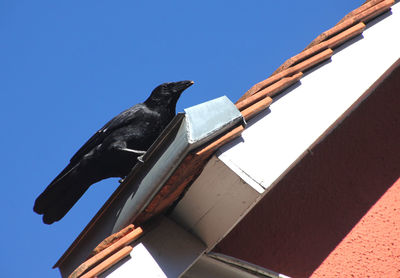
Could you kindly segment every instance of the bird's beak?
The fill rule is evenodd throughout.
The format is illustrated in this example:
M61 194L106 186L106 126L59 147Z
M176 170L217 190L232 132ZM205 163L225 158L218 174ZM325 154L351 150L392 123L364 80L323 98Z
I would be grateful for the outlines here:
M194 84L194 81L186 80L184 81L176 82L175 88L177 89L175 90L182 92L189 87Z

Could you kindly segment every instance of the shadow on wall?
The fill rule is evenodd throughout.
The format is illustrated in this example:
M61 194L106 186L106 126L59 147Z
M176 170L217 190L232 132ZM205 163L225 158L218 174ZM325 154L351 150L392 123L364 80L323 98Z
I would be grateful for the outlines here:
M400 173L400 109L400 61L393 67L372 86L368 93L372 93L335 129L321 142L305 155L301 161L274 187L213 251L227 254L293 277L309 277L331 252L398 178Z

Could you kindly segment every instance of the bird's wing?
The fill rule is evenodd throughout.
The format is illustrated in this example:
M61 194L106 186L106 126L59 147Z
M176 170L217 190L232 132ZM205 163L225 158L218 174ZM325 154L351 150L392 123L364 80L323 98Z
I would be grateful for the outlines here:
M105 137L113 131L121 127L129 124L133 124L135 121L141 119L140 115L144 114L145 106L142 104L138 104L124 111L112 119L108 122L100 129L82 146L70 160L70 163L73 164L77 163L80 159L98 145L102 143Z

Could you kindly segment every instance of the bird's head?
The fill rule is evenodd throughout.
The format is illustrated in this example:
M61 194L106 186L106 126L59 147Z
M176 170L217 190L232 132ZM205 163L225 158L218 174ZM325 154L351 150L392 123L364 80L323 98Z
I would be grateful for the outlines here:
M175 109L176 104L182 92L189 87L195 83L192 81L186 80L184 81L164 83L156 87L152 92L149 98L144 102L150 107L166 107Z

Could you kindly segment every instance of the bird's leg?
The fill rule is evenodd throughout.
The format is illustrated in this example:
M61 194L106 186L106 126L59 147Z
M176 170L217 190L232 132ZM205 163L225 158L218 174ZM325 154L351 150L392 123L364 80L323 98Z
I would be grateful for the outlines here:
M143 163L143 157L146 152L147 151L136 150L127 148L125 144L118 145L116 144L112 147L117 150L119 151L131 153L137 155L136 157L137 159L138 160Z
M137 160L143 163L143 157L146 152L147 151L137 150L131 149L126 147L126 142L122 142L121 141L114 143L112 146L113 149L119 151L131 153L136 155Z
M139 155L139 154L143 156L146 152L146 151L137 150L126 148L119 148L118 150L122 151L131 152Z
M144 163L143 158L143 157L146 152L146 151L135 150L126 148L123 148L119 150L130 152L137 154L141 154L141 155L137 157L137 159L139 162Z
M144 163L143 158L143 156L147 153L144 151L134 150L126 148L122 148L121 151L131 152L137 154L141 154L141 156L138 156L137 159L138 160L143 163Z

